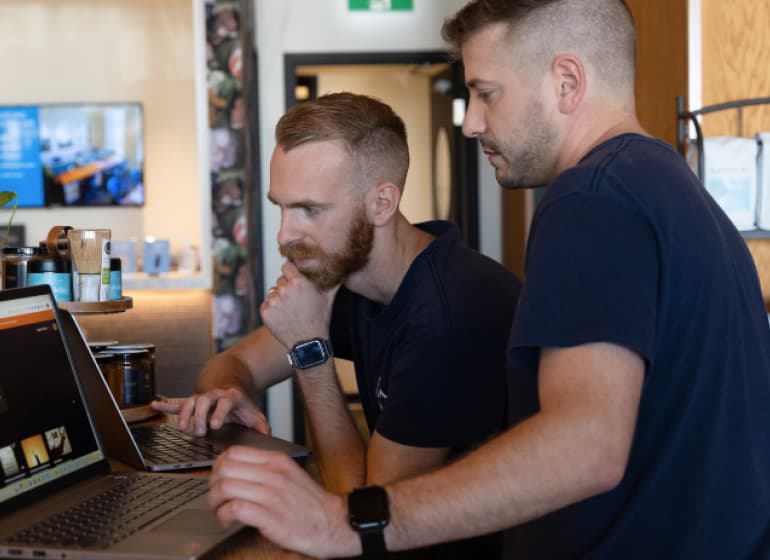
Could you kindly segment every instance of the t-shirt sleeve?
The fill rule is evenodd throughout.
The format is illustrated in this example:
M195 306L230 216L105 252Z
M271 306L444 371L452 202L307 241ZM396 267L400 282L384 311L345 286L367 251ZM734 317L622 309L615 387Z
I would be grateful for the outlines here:
M384 437L402 444L423 447L441 447L462 448L481 443L504 426L506 411L506 366L504 334L502 342L496 337L487 337L486 341L477 334L454 331L444 328L410 333L410 339L403 341L396 356L387 387L379 387L387 396L374 429Z
M539 357L539 349L543 347L568 347L595 342L610 342L626 347L640 355L649 365L653 355L657 316L656 309L659 284L666 280L659 277L659 249L653 230L646 222L621 204L598 193L576 193L555 200L539 212L533 225L527 251L526 278L511 335L509 359L531 370L536 370Z

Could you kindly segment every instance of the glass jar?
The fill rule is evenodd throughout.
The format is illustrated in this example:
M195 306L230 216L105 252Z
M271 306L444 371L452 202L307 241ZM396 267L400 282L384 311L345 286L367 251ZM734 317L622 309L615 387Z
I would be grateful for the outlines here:
M137 348L132 345L110 346L109 352L114 354L118 380L115 382L120 384L119 391L120 399L116 398L121 408L141 405L150 403L154 394L154 379L153 364L151 353L148 349Z
M115 354L105 351L94 353L94 358L102 374L106 381L111 393L120 407L122 407L123 397L123 391L117 367Z
M3 289L24 287L27 285L28 269L28 263L39 251L38 247L6 247L2 249L2 285Z

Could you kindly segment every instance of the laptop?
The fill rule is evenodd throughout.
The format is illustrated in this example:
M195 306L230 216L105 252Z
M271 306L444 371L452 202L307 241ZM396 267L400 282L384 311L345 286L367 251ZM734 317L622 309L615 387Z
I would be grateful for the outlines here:
M189 559L199 557L239 530L240 526L222 527L206 504L207 479L203 477L148 473L113 473L77 376L71 354L62 333L62 324L49 285L0 290L0 352L3 362L0 372L0 550L0 556L14 558L122 558Z
M305 458L310 452L308 448L276 437L263 434L239 424L229 423L217 430L209 429L207 436L197 436L179 430L169 424L138 427L128 426L111 392L77 323L69 312L60 309L63 331L71 349L74 362L108 455L136 469L162 472L196 468L210 468L219 454L232 445L241 445L283 452L296 459Z

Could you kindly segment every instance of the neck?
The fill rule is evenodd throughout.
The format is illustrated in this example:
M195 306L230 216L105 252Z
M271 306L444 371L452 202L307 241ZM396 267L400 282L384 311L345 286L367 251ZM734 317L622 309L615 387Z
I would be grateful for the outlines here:
M557 170L558 174L575 165L587 154L597 146L615 136L628 133L635 133L648 136L650 135L643 129L634 112L619 108L614 110L592 111L584 111L581 115L577 115L575 121L566 134Z
M375 228L375 239L368 263L362 270L349 276L345 282L345 286L352 291L378 303L387 304L391 301L413 261L432 241L433 236L411 225L402 214L398 213L390 223Z

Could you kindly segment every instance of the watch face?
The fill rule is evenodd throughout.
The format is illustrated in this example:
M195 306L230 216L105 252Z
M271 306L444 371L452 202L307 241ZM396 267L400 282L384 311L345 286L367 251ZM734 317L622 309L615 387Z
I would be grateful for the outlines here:
M354 490L348 497L350 523L353 527L359 529L364 529L372 527L382 527L388 524L389 520L389 509L387 493L382 487L376 486L365 486Z
M295 346L293 350L298 365L303 368L310 367L324 363L328 358L328 354L321 341L319 340L312 340Z

